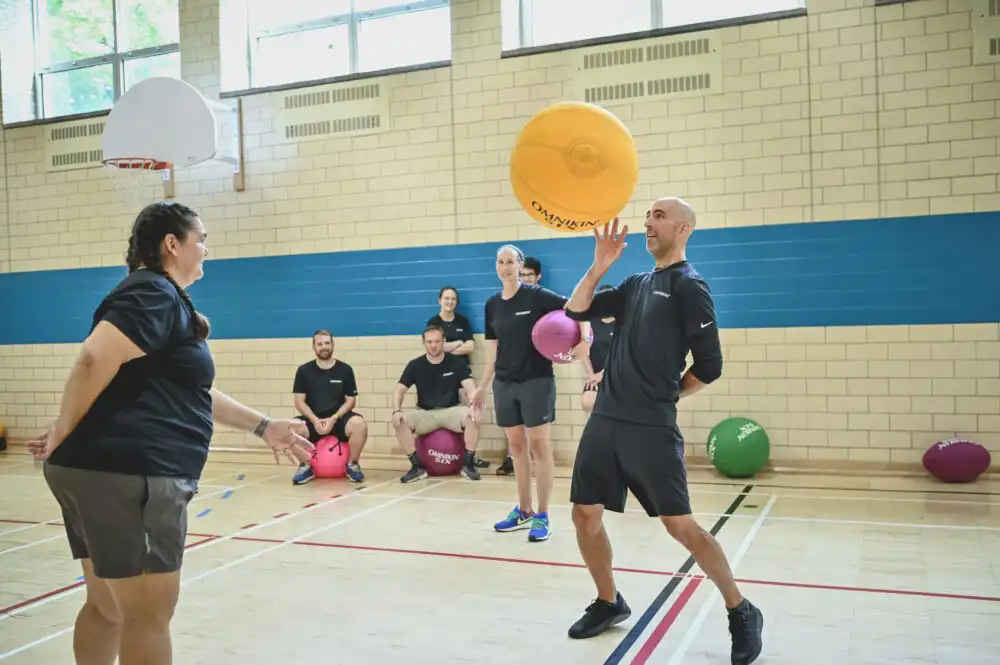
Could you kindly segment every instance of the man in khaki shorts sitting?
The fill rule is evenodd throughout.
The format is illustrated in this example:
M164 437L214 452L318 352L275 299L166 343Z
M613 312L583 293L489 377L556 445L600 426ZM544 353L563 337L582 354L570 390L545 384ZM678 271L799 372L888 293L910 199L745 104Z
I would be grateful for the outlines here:
M479 480L480 476L475 464L475 452L479 436L479 412L461 404L459 388L464 388L467 398L476 390L469 365L460 358L444 351L445 332L441 327L431 326L424 330L422 337L426 353L410 361L404 369L393 396L392 423L398 440L410 459L411 469L401 477L401 482L407 483L427 477L427 472L415 453L415 436L427 434L438 429L447 429L457 433L463 433L466 451L461 472L469 480ZM405 394L415 384L417 388L417 409L405 412L401 409Z

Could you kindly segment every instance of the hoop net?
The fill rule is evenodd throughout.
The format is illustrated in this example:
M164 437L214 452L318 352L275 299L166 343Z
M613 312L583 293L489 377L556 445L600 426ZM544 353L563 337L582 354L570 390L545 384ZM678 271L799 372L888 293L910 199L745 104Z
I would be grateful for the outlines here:
M166 171L172 166L168 162L147 158L127 157L129 158L110 158L103 160L104 166L109 170L114 188L130 207L134 207L143 202L158 198L152 189L158 181L166 180Z

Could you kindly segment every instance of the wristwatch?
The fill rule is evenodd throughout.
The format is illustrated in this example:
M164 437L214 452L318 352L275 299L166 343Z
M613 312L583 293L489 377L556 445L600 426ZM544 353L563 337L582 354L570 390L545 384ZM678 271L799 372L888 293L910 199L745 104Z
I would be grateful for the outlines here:
M258 437L262 438L264 433L270 422L270 421L267 417L263 417L257 425L253 431L253 434Z

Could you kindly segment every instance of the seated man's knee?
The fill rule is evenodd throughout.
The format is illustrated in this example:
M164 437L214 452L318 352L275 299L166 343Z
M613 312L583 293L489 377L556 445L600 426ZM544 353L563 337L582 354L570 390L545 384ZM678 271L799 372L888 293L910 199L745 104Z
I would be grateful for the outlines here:
M588 505L574 504L572 508L572 520L577 531L588 536L596 534L600 529L602 525L603 513L603 507L599 505Z
M690 551L694 551L699 550L703 542L706 532L691 515L682 515L680 516L665 516L660 518L662 522L671 536Z
M361 436L366 435L368 428L366 420L361 415L355 414L346 425L345 429L349 438L356 435Z

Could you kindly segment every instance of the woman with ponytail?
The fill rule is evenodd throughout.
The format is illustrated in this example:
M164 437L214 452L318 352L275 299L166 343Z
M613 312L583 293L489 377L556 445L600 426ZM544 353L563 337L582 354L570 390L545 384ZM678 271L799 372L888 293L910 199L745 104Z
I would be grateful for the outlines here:
M305 424L295 419L271 420L213 388L216 368L206 341L210 328L207 318L198 312L185 289L202 277L206 252L204 227L196 212L179 203L151 203L139 213L133 227L126 258L129 273L96 308L90 332L72 368L62 398L59 415L45 433L27 445L37 460L44 460L45 479L60 506L72 556L81 561L88 595L75 624L74 649L77 663L167 665L173 662L169 626L177 600L187 527L187 507L196 492L216 422L254 433L273 449L276 460L283 454L293 463L310 447Z

